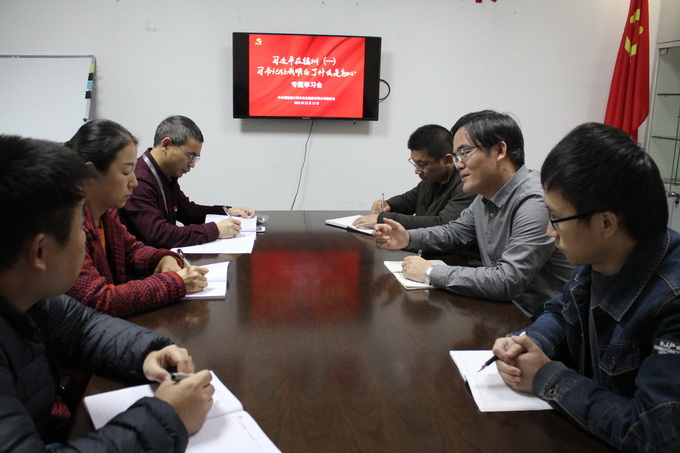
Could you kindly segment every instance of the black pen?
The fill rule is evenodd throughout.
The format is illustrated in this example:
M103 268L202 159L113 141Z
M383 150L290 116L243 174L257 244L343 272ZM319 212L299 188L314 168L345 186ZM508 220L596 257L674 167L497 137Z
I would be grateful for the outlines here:
M494 355L484 363L480 369L477 371L480 372L487 367L493 363L497 360L498 360L498 357ZM505 350L507 351L512 345L517 344L515 343L511 343L506 346ZM526 335L526 331L524 331L519 334L519 336L524 336Z
M172 381L177 382L178 382L193 375L189 373L173 372L170 375Z
M185 265L185 267L187 267L191 266L191 264L181 249L178 249L177 252L180 257L184 263Z

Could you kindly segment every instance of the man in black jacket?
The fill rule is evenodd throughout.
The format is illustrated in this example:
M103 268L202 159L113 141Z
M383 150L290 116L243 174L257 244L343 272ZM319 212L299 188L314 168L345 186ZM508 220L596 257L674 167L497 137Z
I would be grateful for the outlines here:
M77 156L57 143L0 135L0 201L4 209L0 219L0 397L0 452L73 451L127 451L184 452L189 435L199 430L212 404L213 389L209 371L205 370L175 384L171 383L168 367L192 374L195 366L187 351L172 345L171 340L125 321L96 312L66 296L58 296L71 285L80 271L84 255L83 208L83 186L92 175ZM154 398L143 398L96 432L63 445L58 443L58 414L63 407L58 396L58 369L86 365L91 371L123 379L157 381L161 383Z
M475 198L475 194L468 194L463 191L463 185L453 160L453 142L451 132L440 125L426 125L419 128L410 135L407 145L411 156L409 160L421 181L416 187L400 195L394 196L386 200L377 200L373 203L370 214L360 217L354 222L354 226L371 228L377 223L384 223L385 218L397 221L408 229L421 228L445 224L458 218L460 214Z

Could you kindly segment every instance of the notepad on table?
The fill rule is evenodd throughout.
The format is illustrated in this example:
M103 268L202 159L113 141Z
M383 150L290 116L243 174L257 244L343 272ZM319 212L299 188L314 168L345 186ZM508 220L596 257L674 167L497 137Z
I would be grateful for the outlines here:
M229 262L223 262L204 265L200 265L209 269L209 272L205 275L208 281L208 286L203 289L202 291L194 293L187 293L183 299L224 299L227 292L227 279Z
M427 285L424 283L411 280L404 277L402 270L402 261L384 261L384 264L387 268L397 280L404 288L408 290L423 289L430 289L435 288L431 285ZM447 264L440 260L427 260L431 263L435 265L445 265Z
M481 412L525 411L530 410L548 410L552 409L551 405L532 394L520 392L513 389L505 383L499 374L495 362L478 372L482 365L494 354L489 350L455 350L450 352L451 357L463 378L468 384L474 399Z
M214 214L207 214L205 219L205 223L212 222L216 223L220 221L228 219L232 219L239 220L241 224L241 233L250 232L264 232L266 227L257 225L257 218L255 217L247 219L239 216L230 216Z
M325 223L332 226L343 228L365 234L372 235L373 231L373 228L366 228L364 227L360 228L353 225L352 224L355 220L362 216L360 215L355 215L339 218L326 220Z
M262 430L254 419L244 409L240 402L214 374L211 383L214 387L213 405L202 428L195 434L190 437L186 451L190 453L206 453L230 451L249 453L280 453L280 451ZM153 396L157 384L148 384L84 397L84 404L95 428L99 429L117 415L125 411L128 407L141 398Z

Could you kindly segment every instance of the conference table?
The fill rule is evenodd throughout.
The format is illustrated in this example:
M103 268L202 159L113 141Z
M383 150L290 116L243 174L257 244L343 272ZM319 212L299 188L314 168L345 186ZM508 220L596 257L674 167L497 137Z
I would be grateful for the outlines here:
M266 232L258 234L252 254L188 256L198 265L229 260L227 296L223 299L185 301L129 318L133 322L167 336L190 351L197 369L211 369L233 393L282 452L468 452L519 451L542 452L614 451L553 411L480 412L449 354L449 350L490 349L496 338L526 327L531 321L513 304L461 296L441 289L406 291L385 268L384 260L401 260L412 253L377 249L371 236L326 225L324 220L356 214L342 211L269 211ZM121 383L93 376L85 394L98 393L122 387ZM92 430L82 403L77 411L72 437ZM456 256L437 257L452 265L464 263Z

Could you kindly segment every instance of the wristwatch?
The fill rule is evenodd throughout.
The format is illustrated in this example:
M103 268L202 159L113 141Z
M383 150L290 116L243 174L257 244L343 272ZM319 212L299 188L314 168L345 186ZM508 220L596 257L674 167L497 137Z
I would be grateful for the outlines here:
M425 278L424 283L425 285L429 285L430 283L430 277L432 270L434 266L429 266L425 271Z

